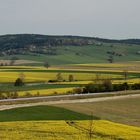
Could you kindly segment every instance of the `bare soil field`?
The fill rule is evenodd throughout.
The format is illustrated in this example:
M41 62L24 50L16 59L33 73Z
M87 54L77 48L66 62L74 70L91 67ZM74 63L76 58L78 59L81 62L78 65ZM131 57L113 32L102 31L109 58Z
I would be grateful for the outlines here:
M130 125L139 126L140 128L140 96L129 96L131 97L123 98L121 97L117 99L111 100L104 100L96 102L95 101L91 102L73 103L57 104L56 106L62 107L75 111L82 113L89 114L89 115L94 114L92 115L102 118L100 119L104 119L108 120L125 124Z

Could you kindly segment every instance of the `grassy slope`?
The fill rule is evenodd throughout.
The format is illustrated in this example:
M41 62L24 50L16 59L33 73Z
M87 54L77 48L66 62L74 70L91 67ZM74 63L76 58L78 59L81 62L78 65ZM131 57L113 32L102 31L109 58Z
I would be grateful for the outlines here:
M84 115L86 114L79 113L62 108L57 107L45 106L36 106L32 107L26 107L14 109L2 111L0 111L0 122L18 121L23 121L40 120L86 120L92 118L88 115Z
M125 56L119 57L115 57L115 59L117 62L124 61L135 61L139 60L139 55L136 55L136 52L140 50L139 47L140 46L132 45L116 44L115 44L113 48L109 47L111 45L105 44L102 46L93 46L95 45L89 46L68 46L58 47L57 54L59 55L54 56L42 55L38 56L24 55L18 55L19 58L30 60L39 61L43 61L47 60L51 65L68 64L85 63L96 63L107 62L108 56L106 52L110 50L115 50L116 52L125 54ZM3 58L0 59L7 59L12 57L10 56ZM77 52L80 55L76 55ZM37 64L40 65L42 64Z
M81 103L69 104L55 105L61 107L62 107L75 111L88 114L90 115L92 113L97 116L101 118L101 119L105 119L113 121L130 125L140 126L140 96L138 99L138 97L136 98L122 99L110 101L106 101L90 103Z

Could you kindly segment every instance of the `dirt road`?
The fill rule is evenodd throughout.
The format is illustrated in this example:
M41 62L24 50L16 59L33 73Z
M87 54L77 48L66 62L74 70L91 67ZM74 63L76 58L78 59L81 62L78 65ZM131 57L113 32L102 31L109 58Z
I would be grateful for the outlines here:
M132 95L133 94L129 95L116 96L112 97L104 97L94 98L84 99L68 100L51 101L43 102L33 103L23 104L7 105L1 105L0 107L0 111L5 110L16 108L25 107L35 106L42 105L50 105L59 104L74 103L79 103L94 102L99 102L109 100L114 100L128 98L133 98L140 97L140 94L136 94Z

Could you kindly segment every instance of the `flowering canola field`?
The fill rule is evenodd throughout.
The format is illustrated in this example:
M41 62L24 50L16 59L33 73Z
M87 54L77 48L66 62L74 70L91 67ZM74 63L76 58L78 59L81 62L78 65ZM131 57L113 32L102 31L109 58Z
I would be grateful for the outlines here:
M56 74L57 76L58 72L24 72L25 78L25 82L38 82L42 81L47 82L49 80L55 80L56 78ZM73 75L75 80L80 81L78 80L83 81L88 81L86 80L90 81L95 79L96 75L95 73L74 73L68 72L70 73L61 73L62 76L64 80L68 80L69 75ZM20 73L18 72L6 72L0 71L0 82L15 82L15 80L19 77ZM122 76L120 75L108 74L110 75L104 74L103 75L102 73L101 78L122 78Z
M0 122L0 139L5 140L21 140L19 139L27 140L25 139L34 140L89 140L87 139L94 140L114 140L118 139L125 140L140 140L140 128L124 125L103 120L93 121L92 125L90 125L92 121L87 121L83 120L85 121L73 121L75 122L67 121L29 121L9 122Z
M43 95L47 95L60 94L66 94L68 92L73 91L74 88L55 88L53 89L42 89L34 90L24 91L20 91L17 93L21 96L23 96L27 94L28 93L30 93L32 95L38 95L36 94Z

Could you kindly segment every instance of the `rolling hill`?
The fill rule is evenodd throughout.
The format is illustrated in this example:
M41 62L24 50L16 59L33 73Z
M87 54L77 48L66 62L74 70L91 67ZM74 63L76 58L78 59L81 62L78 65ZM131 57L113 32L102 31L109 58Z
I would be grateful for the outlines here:
M109 59L113 59L113 62L128 61L138 61L140 57L140 39L117 40L113 40L97 38L88 37L72 36L49 36L45 35L25 34L21 34L17 35L8 35L0 36L0 59L10 59L14 56L19 59L30 60L41 62L48 61L51 65L68 64L89 63L99 63L110 62ZM42 65L41 63L37 63L34 65Z

